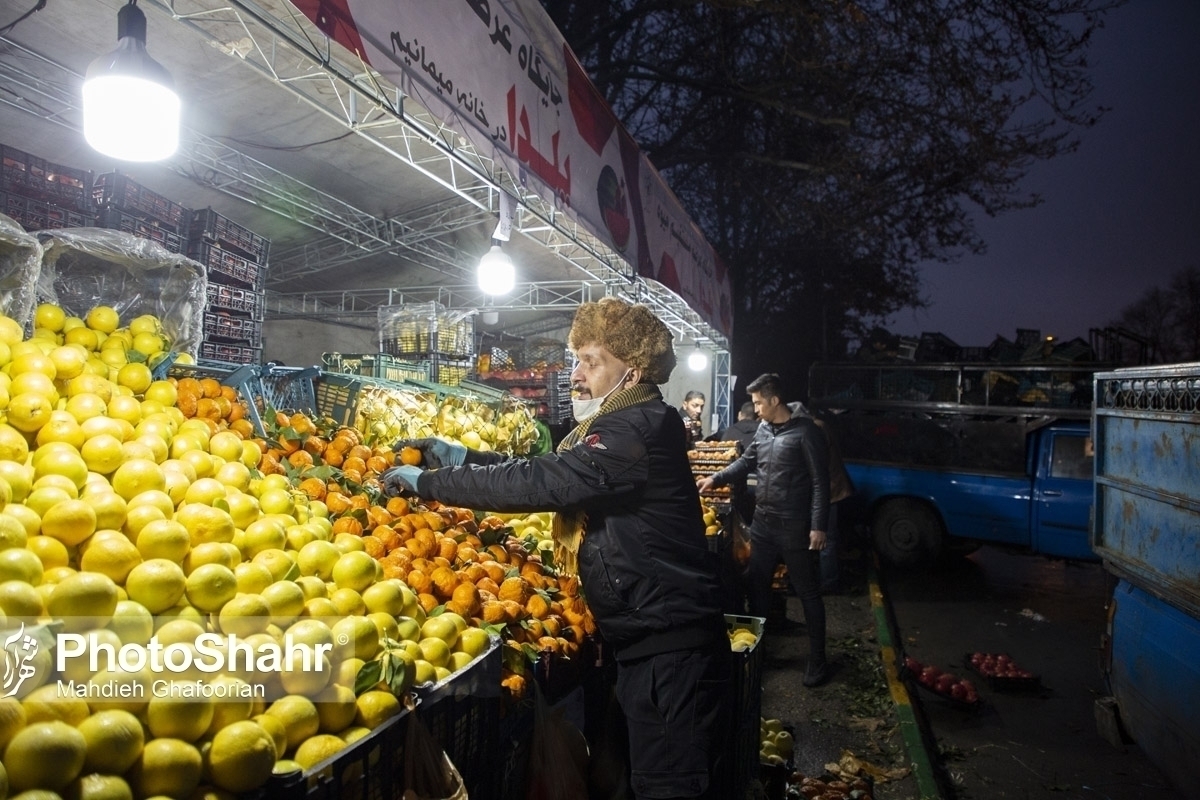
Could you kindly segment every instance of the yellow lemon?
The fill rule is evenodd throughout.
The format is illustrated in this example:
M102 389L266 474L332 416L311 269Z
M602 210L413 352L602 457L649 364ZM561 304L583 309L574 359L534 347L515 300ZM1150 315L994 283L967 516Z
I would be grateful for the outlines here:
M145 714L148 727L155 738L173 738L193 743L206 732L212 720L214 700L210 698L187 696L182 690L192 688L190 684L178 681L170 681L164 689L150 698Z
M18 520L11 516L0 514L0 550L12 548L25 548L30 539L25 528Z
M47 612L54 617L61 618L67 630L89 630L107 625L115 612L118 600L117 586L111 578L103 574L88 572L80 572L56 584L47 603Z
M129 782L137 797L147 798L156 797L184 798L189 797L199 784L202 774L203 764L200 752L190 743L177 739L155 739L146 743L139 758L127 774Z
M198 503L211 506L216 500L224 500L226 496L226 486L215 478L200 478L190 485L185 495L185 503Z
M131 643L144 644L148 642L154 633L154 618L146 608L136 601L128 600L119 600L108 628L116 633L123 643Z
M117 383L132 390L134 394L143 394L153 381L151 370L143 363L129 362L119 367ZM159 346L161 351L161 341L154 337ZM137 348L138 344L136 340L133 347ZM139 417L140 415L140 403L139 405Z
M66 791L68 795L79 800L133 800L132 790L124 778L116 775L106 775L98 773L84 774L70 785Z
M108 334L112 333L119 327L120 319L118 312L110 306L98 305L89 310L85 318L86 325L93 330Z
M53 380L56 376L56 370L53 361L45 354L36 349L19 354L14 353L8 369L9 374L14 380L22 375L33 373L39 374L46 378Z
M210 563L197 567L187 576L185 592L189 603L200 610L210 613L218 612L222 606L237 594L237 580L233 571L225 565Z
M84 441L81 447L80 453L89 470L104 475L111 474L120 466L124 459L122 442L110 434L99 434Z
M0 583L13 580L24 581L32 586L36 586L41 583L45 571L39 559L34 553L22 548L14 548L0 551Z
M131 541L137 542L142 529L151 523L168 519L162 510L152 504L127 509L125 521L121 528Z
M177 521L164 518L148 522L138 532L134 543L144 559L163 559L180 564L191 548L191 538L186 528Z
M10 346L18 343L22 341L24 337L24 333L23 326L15 320L5 315L0 315L0 341Z
M112 385L106 378L96 374L84 373L68 381L66 393L69 399L84 394L90 394L99 398L106 407L112 395Z
M81 489L86 484L89 470L86 463L79 452L63 443L55 443L63 446L49 450L45 447L40 447L34 459L34 482L46 475L58 475L66 477L73 481L77 489Z
M237 460L230 460L220 466L215 473L215 479L227 487L236 489L240 492L244 492L248 489L252 476L249 468Z
M0 423L0 460L4 460L23 463L29 452L28 442L21 432L6 424Z
M64 544L58 540L47 536L37 535L28 539L26 548L38 556L42 563L45 571L55 567L67 566L70 558L69 552Z
M219 508L198 503L184 503L175 513L174 519L188 530L193 546L206 542L232 542L235 529L232 518L229 513Z
M210 478L215 474L216 464L211 456L201 448L191 448L179 454L178 458L183 461L192 465L196 472L198 478ZM175 439L189 441L192 437L185 436Z
M136 546L121 533L90 544L80 558L79 565L81 570L103 574L119 585L123 585L130 571L143 560Z
M255 722L246 720L233 723L219 730L213 738L207 757L209 774L217 786L230 792L240 793L250 791L262 785L271 775L276 759L275 743L271 735Z
M111 482L114 490L127 501L142 492L153 489L161 491L165 490L166 482L162 468L152 460L146 459L134 459L125 462L113 473Z
M107 415L112 418L124 420L135 426L141 421L142 415L141 403L135 397L124 395L116 395L111 398L107 406ZM144 369L144 365L131 365L126 366L123 370L139 366Z
M85 771L120 775L132 766L142 751L144 740L142 725L136 717L126 710L101 710L78 723L77 728L84 738L86 747L84 767Z
M218 622L221 632L245 638L253 634L265 632L270 622L270 608L263 596L256 594L237 594L222 606L218 615Z
M148 505L156 507L168 518L175 513L175 506L167 492L155 489L150 489L136 495L127 502L130 509Z
M141 332L134 335L132 345L132 349L148 357L161 353L164 349L164 342L162 337L155 333Z
M44 395L32 393L24 393L12 397L7 408L7 422L13 427L23 432L30 433L36 432L49 420L52 407L50 400Z
M168 381L162 380L151 382L144 393L144 398L148 401L152 401L160 403L163 407L172 407L176 405L177 399L177 390L174 384Z
M288 747L286 726L281 718L263 713L252 717L252 721L259 725L271 736L274 743L277 758L282 758Z
M76 418L66 410L53 410L47 422L38 430L35 440L40 447L51 442L61 442L70 444L78 450L86 442L86 437Z
M96 511L87 501L79 499L68 499L56 504L41 514L41 533L59 540L69 548L78 545L95 532L97 519Z
M83 327L74 327L64 331L63 340L65 345L78 345L90 352L97 350L100 344L100 340L95 331L85 326Z
M369 690L356 698L356 709L355 724L373 730L388 719L399 714L403 708L397 698L390 692L378 690Z
M60 721L76 727L89 716L89 707L83 699L68 695L60 695L56 685L47 685L35 689L20 701L23 708L27 725L40 722Z
M64 788L75 779L83 767L86 754L86 742L84 736L73 726L61 721L46 721L28 725L14 736L5 751L4 758L10 789L14 794L33 789L59 790Z
M0 698L0 754L18 731L25 727L27 720L24 708L19 700L14 697Z
M370 554L360 550L353 550L341 555L332 570L332 579L339 588L350 588L361 593L376 580L376 561Z
M145 560L133 568L126 579L125 588L129 599L139 603L153 614L158 614L174 606L184 595L186 588L186 577L179 564L160 558Z
M82 374L87 366L88 354L84 348L70 345L63 345L54 349L48 356L54 365L57 379L65 381Z
M295 749L305 740L318 733L320 724L317 709L309 698L298 695L287 695L272 703L266 711L266 715L275 717L284 723L287 734L288 749Z
M238 593L257 594L274 582L274 577L264 564L250 562L243 562L236 565L234 572L237 582Z
M294 755L294 760L302 769L307 770L330 758L348 746L347 742L335 735L323 733L314 736L302 743Z
M80 425L86 437L91 438L101 435L109 435L123 443L133 435L134 431L133 427L126 421L111 418L105 414L84 420Z
M10 622L19 620L27 622L35 621L44 612L44 603L40 594L34 586L25 581L14 579L10 579L0 582L0 607Z

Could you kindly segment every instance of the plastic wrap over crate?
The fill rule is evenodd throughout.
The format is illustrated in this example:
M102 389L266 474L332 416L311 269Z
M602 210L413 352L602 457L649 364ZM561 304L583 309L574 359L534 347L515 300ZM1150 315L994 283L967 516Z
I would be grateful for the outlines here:
M145 313L158 316L171 343L171 350L196 355L201 342L207 282L202 266L184 256L170 252L157 243L125 232L104 229L84 228L43 233L38 236L44 249L36 294L40 301L56 303L72 314L82 317L95 305L108 305L117 310L124 323Z
M25 232L22 226L10 217L0 214L0 312L24 325L30 319L36 297L35 289L41 268L43 249L37 238Z
M439 303L431 302L380 307L377 314L381 352L402 358L423 358L434 354L451 358L471 358L474 354L474 321L475 309L447 309Z

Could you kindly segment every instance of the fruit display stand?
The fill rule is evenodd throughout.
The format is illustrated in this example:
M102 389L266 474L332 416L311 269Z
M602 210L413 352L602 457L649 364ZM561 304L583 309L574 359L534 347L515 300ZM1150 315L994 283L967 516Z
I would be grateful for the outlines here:
M21 225L11 218L0 213L0 312L22 324L29 319L35 299L35 288L41 265L42 248L36 237L25 232Z
M41 233L39 239L44 249L37 286L38 300L55 304L79 316L99 304L111 306L125 319L151 314L159 319L172 350L195 355L201 342L206 291L204 271L200 265L181 255L169 252L157 243L120 231L82 228Z
M430 381L432 367L430 361L404 361L387 353L347 354L334 352L322 354L322 361L327 371L378 378L398 382L409 380Z

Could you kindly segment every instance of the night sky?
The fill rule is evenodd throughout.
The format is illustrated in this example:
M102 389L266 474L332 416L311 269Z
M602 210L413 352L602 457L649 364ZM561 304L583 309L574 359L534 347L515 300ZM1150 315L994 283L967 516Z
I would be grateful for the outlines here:
M1081 146L1075 153L1033 166L1022 187L1044 196L1042 205L991 219L981 214L976 223L989 251L948 264L924 264L922 277L928 309L897 313L886 327L894 333L913 335L926 331L941 332L962 346L988 345L998 333L1012 340L1017 328L1034 328L1063 339L1087 336L1089 329L1114 322L1123 308L1153 286L1166 286L1174 273L1200 262L1200 5L1196 0L1132 0L1107 18L1106 27L1098 32L1089 55L1095 89L1093 102L1112 109L1095 128L1081 132Z

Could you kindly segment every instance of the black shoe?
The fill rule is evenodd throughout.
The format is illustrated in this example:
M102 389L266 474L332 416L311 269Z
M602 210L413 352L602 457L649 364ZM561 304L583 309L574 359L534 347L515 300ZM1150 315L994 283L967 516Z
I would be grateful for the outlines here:
M831 671L827 662L823 661L811 661L807 664L804 676L802 680L803 685L810 688L817 687L823 684L829 680L831 676Z

